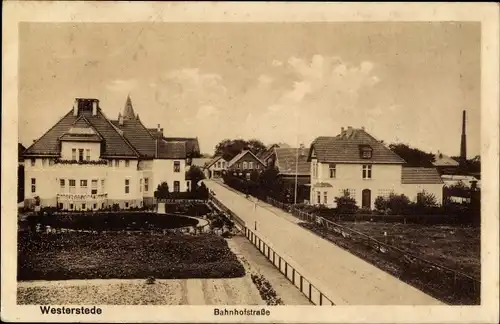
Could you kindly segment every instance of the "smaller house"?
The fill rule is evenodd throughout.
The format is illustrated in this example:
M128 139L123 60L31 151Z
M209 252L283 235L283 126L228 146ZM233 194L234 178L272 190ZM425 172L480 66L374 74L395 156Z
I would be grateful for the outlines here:
M249 178L250 173L249 171L255 170L259 171L265 169L265 164L254 154L249 150L244 150L233 158L227 164L227 171L235 173L245 173Z
M227 170L228 162L221 156L216 156L210 161L206 164L204 168L205 174L207 178L221 178L225 170Z
M288 192L295 193L296 182L297 184L297 202L302 202L305 200L309 200L310 192L310 164L308 161L308 155L309 149L302 146L300 148L280 147L274 147L271 153L267 156L268 166L273 166L277 169L282 180L285 188ZM291 199L295 200L292 196Z
M442 152L437 152L439 153L434 156L435 160L433 163L432 163L436 169L439 173L440 174L456 174L457 170L458 170L459 164L457 161L450 157L441 153Z

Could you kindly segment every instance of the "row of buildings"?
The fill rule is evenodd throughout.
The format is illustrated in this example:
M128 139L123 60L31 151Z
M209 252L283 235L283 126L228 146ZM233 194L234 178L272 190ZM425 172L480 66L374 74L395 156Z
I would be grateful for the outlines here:
M251 170L261 171L270 166L276 167L284 183L299 199L335 208L334 199L347 190L362 208L373 208L376 197L387 196L391 193L404 194L414 201L422 191L433 194L438 202L442 202L444 181L440 173L443 167L449 169L455 167L454 161L438 153L434 168L407 167L404 160L362 128L343 127L337 136L316 138L309 147L292 148L279 144L272 145L257 155L246 149L228 161L218 156L208 161L199 158L199 145L196 138L165 137L159 124L156 128L147 128L135 112L129 96L124 108L115 121L106 117L97 99L77 98L71 110L33 144L24 150L19 160L24 169L24 205L29 206L39 199L41 206L55 206L68 210L94 210L117 204L122 208L140 207L154 204L154 192L159 184L166 181L171 191L178 192L190 191L191 183L186 178L187 168L192 164L201 166L208 178L220 178L225 171L249 176ZM462 154L466 151L462 144Z
M24 206L33 205L37 199L41 206L56 206L65 210L96 210L117 204L122 208L140 207L154 204L154 192L160 183L167 182L171 191L182 192L189 190L191 185L185 174L193 156L199 155L199 145L196 138L179 138L165 137L159 124L156 128L147 128L134 111L130 97L127 97L124 109L117 119L111 119L106 116L97 99L85 98L76 98L73 107L43 135L23 151L20 159L24 169Z

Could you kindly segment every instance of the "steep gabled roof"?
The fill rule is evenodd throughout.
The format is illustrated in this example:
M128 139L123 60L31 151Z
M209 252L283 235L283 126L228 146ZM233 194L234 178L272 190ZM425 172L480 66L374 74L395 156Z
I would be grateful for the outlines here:
M297 172L297 175L310 175L310 162L308 162L308 158L307 153L309 149L307 148L273 148L276 155L276 160L275 165L278 169L280 174L285 175L295 175Z
M74 116L72 109L56 123L41 137L36 141L25 151L25 155L37 155L60 156L60 145L59 138L68 132L75 122L83 115L91 126L103 139L103 146L102 157L138 157L138 153L130 143L119 132L105 116L102 112L101 108L97 108L95 117L91 111L81 111L78 116Z
M446 155L440 153L433 156L435 157L435 161L432 163L434 166L441 167L458 167L459 165L459 163L457 161L450 157Z
M319 162L358 163L377 163L402 164L406 162L383 144L370 135L363 129L349 129L334 137L318 137L312 142L309 154L309 162L312 154L313 150ZM362 158L360 152L360 147L370 146L373 155L368 159Z
M216 156L209 161L208 162L205 167L208 168L215 164L215 163L221 159L223 159L225 161L222 157L223 156Z
M402 174L401 178L402 184L441 184L444 182L435 168L413 167L402 167Z
M158 154L157 158L162 159L186 159L186 147L185 142L168 142L164 140L157 140L158 150Z
M265 165L258 157L249 150L245 150L241 152L228 162L228 167L230 167L238 161L243 157L248 154L250 154L259 162L263 165Z
M155 139L148 130L142 123L139 119L133 118L135 119L123 119L123 125L120 125L118 120L113 120L111 121L115 127L119 129L123 132L123 136L135 147L142 157L149 158L154 158L155 154L156 147L155 143Z

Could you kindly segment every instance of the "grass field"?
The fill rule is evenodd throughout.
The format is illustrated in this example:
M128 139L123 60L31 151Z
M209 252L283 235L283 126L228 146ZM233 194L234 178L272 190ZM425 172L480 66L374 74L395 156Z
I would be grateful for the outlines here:
M389 244L418 257L463 273L473 278L480 279L480 228L470 227L407 224L359 222L343 222L339 224L370 236L381 242ZM363 240L348 238L316 224L300 223L301 226L306 228L376 266L440 300L449 304L475 305L480 303L480 286L472 280L440 269L421 262L411 261L403 257L389 253L382 253L365 244Z
M203 234L195 236L170 234L166 235L159 235L135 233L128 234L123 232L100 234L81 233L75 232L71 233L34 235L24 232L20 232L18 238L18 280L55 280L78 279L136 279L152 277L160 279L215 278L233 278L245 276L245 270L236 257L229 248L226 241L221 237L211 234Z

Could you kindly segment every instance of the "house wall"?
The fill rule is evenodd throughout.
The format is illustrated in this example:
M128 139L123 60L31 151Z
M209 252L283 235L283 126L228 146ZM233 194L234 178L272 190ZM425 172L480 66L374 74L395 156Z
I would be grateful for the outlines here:
M337 207L333 198L342 196L344 190L348 189L352 197L356 199L357 205L361 207L362 201L362 190L367 189L371 191L370 208L374 208L374 202L377 196L384 195L392 190L398 193L401 189L401 177L402 165L380 164L372 164L372 175L371 179L363 179L362 172L363 169L362 164L336 164L336 178L330 178L329 173L329 163L318 163L318 175L314 178L313 163L311 163L311 187L310 200L312 204L317 204L317 195L320 191L320 203L330 207ZM321 183L330 185L332 187L323 187L319 188L314 185ZM325 202L325 192L327 197Z
M401 184L402 165L380 164L372 164L372 179L363 179L362 164L336 164L336 178L329 178L329 163L318 163L318 176L314 178L313 166L314 158L311 164L311 185L310 200L312 204L318 205L318 191L320 194L320 204L333 208L337 206L334 201L335 197L343 196L343 190L348 189L352 198L354 197L358 206L362 208L362 192L366 189L370 190L370 208L375 209L374 202L378 196L388 196L392 191L396 194L403 194L416 203L417 194L424 190L435 195L438 204L442 204L443 194L443 184ZM315 187L319 183L331 185L331 187ZM325 192L326 194L326 204L325 201Z
M154 192L160 183L164 182L168 183L170 193L174 190L174 181L179 181L179 187L181 192L187 191L188 185L187 181L185 177L186 169L186 160L172 160L162 159L160 160L154 160L152 167L152 184L151 190ZM174 161L180 161L180 168L179 172L174 172Z
M84 159L86 159L86 150L90 148L90 156L91 160L99 160L100 156L100 143L96 142L85 142L77 141L73 142L69 141L63 141L61 147L61 159L66 160L72 160L72 149L74 148L77 150L76 155L76 159L78 159L78 149L84 149Z
M104 202L105 206L117 203L125 209L127 202L129 207L141 205L142 197L139 187L141 172L137 170L137 160L129 160L129 166L125 167L125 161L121 160L117 168L113 162L112 166L106 165L76 164L52 164L37 157L33 167L30 159L26 159L24 184L25 188L25 201L28 205L32 203L35 196L40 196L41 206L55 206L58 202L64 204L64 208L69 209L69 204L73 204L75 208L85 203L87 209L93 206L95 202L99 209ZM97 195L107 194L98 198L92 197L92 180L97 180ZM64 194L87 195L81 198L71 198L65 195L57 198L57 194ZM129 179L129 192L125 193L125 179ZM75 187L70 189L69 180L75 180ZM87 180L87 186L82 188L80 180ZM35 179L35 192L32 192L32 179ZM64 179L64 187L61 187L60 179Z
M436 198L438 205L442 205L443 201L443 190L444 184L402 184L402 189L400 193L405 194L411 201L416 202L417 200L417 194L425 190L428 193L433 194Z

